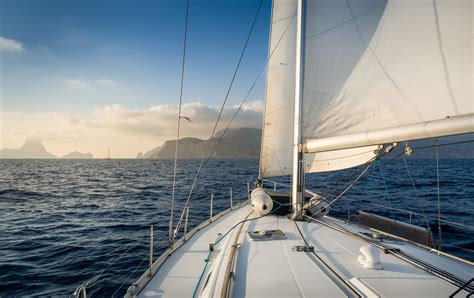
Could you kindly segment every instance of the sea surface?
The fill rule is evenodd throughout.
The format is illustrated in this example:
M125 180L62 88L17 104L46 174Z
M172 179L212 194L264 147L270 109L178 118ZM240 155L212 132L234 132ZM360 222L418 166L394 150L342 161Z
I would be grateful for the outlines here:
M69 295L82 283L97 276L89 285L88 294L94 296L123 296L128 286L143 273L147 265L150 224L155 227L155 255L159 255L166 247L172 182L173 161L143 160L0 160L0 297ZM331 214L339 218L355 220L353 213L361 209L427 227L427 222L437 238L441 227L442 250L473 261L474 239L474 159L440 159L439 164L440 189L439 194L441 222L438 221L438 198L436 160L406 158L408 172L403 159L381 161L380 166L370 167L363 178L334 203ZM191 198L190 225L195 226L209 217L210 195L214 193L214 214L230 206L229 192L232 187L234 203L247 200L247 181L254 181L258 173L258 160L213 160L203 170L198 180L195 193ZM324 193L330 201L343 191L356 178L363 167L332 173L307 175L306 187ZM199 161L179 161L177 183L177 206L176 217L178 217L193 181ZM281 183L289 183L288 178L275 179ZM273 183L265 182L266 187L273 188ZM284 190L286 186L278 185L277 190Z

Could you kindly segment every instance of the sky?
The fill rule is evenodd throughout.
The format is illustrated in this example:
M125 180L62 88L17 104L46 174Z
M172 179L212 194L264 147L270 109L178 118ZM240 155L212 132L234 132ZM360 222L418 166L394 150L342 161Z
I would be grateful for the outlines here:
M28 137L41 138L48 151L59 157L73 151L90 152L96 157L104 157L109 147L113 157L130 158L160 145L164 140L176 138L176 121L178 110L184 29L185 0L0 0L0 148L19 148ZM183 121L182 136L209 137L259 4L259 0L190 0L188 38L183 96L183 115L190 117L193 122ZM266 63L271 4L271 0L265 0L233 88L224 111L223 128ZM232 127L260 127L264 93L264 79L263 75Z

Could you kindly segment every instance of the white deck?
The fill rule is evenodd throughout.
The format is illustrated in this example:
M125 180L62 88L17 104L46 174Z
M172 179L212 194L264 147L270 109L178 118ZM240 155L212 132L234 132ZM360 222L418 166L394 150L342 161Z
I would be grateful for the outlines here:
M377 297L447 297L455 291L457 287L391 254L381 252L382 270L364 269L358 262L359 248L368 242L319 223L309 222L294 222L286 218L271 215L244 223L241 233L237 235L239 229L237 227L219 243L211 254L210 261L199 286L198 282L205 265L205 260L209 252L209 244L219 238L218 233L224 233L251 212L248 205L229 213L199 231L171 255L166 260L149 282L142 277L138 290L138 297L192 297L197 285L199 289L198 294L204 297L221 296L226 266L230 257L229 250L235 240L241 244L238 249L233 269L234 277L231 281L230 297L345 297L352 294L338 276L350 285L362 296ZM435 254L411 244L389 243L420 259L429 259L431 264L467 280L474 275L473 266ZM287 239L281 240L257 241L249 240L247 231L280 229L287 235ZM305 244L296 226L297 225L310 245L314 246L316 255L309 252L297 252L292 250L293 246ZM338 222L341 227L355 231L369 231L359 227ZM328 224L332 225L333 221L325 219ZM321 260L331 268L326 267Z

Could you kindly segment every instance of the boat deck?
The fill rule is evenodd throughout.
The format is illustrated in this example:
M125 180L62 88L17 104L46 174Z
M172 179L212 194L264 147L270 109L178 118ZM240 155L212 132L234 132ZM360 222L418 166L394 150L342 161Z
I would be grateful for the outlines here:
M348 297L447 297L459 288L455 285L416 266L411 262L390 253L380 253L383 270L364 269L358 262L359 248L370 244L361 233L373 231L354 225L350 225L328 218L324 219L320 222L294 222L285 217L271 215L248 221L236 227L209 253L209 244L214 242L234 225L248 216L249 220L258 216L252 214L249 204L222 216L209 225L200 227L191 238L170 254L168 253L155 262L151 279L145 273L134 288L130 288L126 296L151 297L231 296L238 297ZM474 275L473 266L402 241L392 240L383 242L383 246L397 248L419 260L429 260L431 265L446 271L466 281ZM286 239L258 241L251 240L246 232L278 229L286 235ZM296 246L314 246L314 252L297 251ZM229 279L225 272L232 272ZM231 254L234 246L236 255ZM464 291L459 297L466 296Z

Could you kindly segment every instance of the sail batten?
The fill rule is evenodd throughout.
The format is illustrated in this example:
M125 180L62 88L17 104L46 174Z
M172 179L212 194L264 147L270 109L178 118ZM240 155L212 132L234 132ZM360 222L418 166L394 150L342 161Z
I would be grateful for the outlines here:
M454 120L456 116L474 114L474 72L473 62L474 24L473 0L306 0L306 20L305 25L306 39L304 52L303 129L303 139L310 140L306 147L319 146L341 136L359 136L364 140L366 132L401 127L395 131L404 133L395 139L409 140L427 137L424 131L414 133L402 127L443 119L448 114ZM291 151L292 127L287 125L292 122L293 109L291 104L285 105L294 101L294 74L283 69L287 67L294 69L295 49L290 45L295 43L295 34L287 35L287 42L276 57L272 57L268 77L265 115L272 115L265 118L262 157L262 175L285 175L291 172L291 159L285 156ZM341 162L321 163L316 154L305 154L305 172L313 172L324 171L337 170L346 165L353 166L369 161L371 155L367 153L366 160L349 148L377 145L397 141L390 138L371 142L358 142L355 147L348 139L345 146L333 145L309 150L309 152L325 152L324 161L341 158ZM276 14L287 18L296 8L296 0L274 0L275 9L285 8L287 13ZM466 128L460 131L455 129L433 134L427 133L432 137L470 132L471 128ZM271 40L277 38L272 28Z
M365 132L331 137L318 139L308 139L304 145L304 151L308 153L326 152L327 151L361 147L372 145L379 145L398 142L415 140L438 137L461 134L470 133L474 132L474 114L469 114L437 120L436 120L383 129L374 130Z

